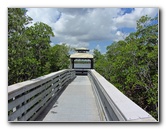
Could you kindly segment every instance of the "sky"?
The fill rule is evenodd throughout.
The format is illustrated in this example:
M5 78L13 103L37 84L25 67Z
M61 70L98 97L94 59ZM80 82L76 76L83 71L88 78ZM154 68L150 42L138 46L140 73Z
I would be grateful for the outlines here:
M142 16L147 15L151 17L155 17L158 13L158 8L26 8L27 10L27 15L31 17L33 19L33 23L38 22L42 22L48 24L52 29L54 33L55 37L51 37L51 46L54 46L56 44L60 44L65 43L70 46L73 47L77 48L82 47L89 48L92 53L94 49L97 49L101 51L101 53L105 53L106 51L106 47L112 44L112 42L122 40L132 32L136 32L136 21Z

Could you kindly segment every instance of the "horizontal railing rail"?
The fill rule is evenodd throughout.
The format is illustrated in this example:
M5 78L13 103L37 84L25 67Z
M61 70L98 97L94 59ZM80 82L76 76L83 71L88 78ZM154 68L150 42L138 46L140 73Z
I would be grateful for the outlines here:
M51 101L61 90L64 87L76 77L75 72L74 70L68 70L63 70L46 75L38 78L19 83L8 86L8 121L30 121L35 120Z
M97 105L100 110L99 113L102 120L109 121L120 121L143 122L156 122L156 121L150 114L145 111L135 103L126 96L121 92L114 86L110 83L102 76L94 70L89 70L88 72L88 76L90 79L92 83L94 92L95 92L98 103L101 103Z

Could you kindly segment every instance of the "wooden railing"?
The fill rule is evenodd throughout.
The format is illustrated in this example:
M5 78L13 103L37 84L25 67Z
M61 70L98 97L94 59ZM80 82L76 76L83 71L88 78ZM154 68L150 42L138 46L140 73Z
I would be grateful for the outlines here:
M8 120L11 121L30 121L35 120L38 116L58 93L69 83L75 78L75 71L73 70L63 70L53 73L34 79L8 86Z
M114 86L110 83L102 76L94 70L89 70L88 73L88 75L91 81L92 85L94 91L96 96L96 100L98 104L98 106L100 117L102 120L109 121L120 121L139 122L156 122L156 121L150 114L145 111L131 100L121 92Z

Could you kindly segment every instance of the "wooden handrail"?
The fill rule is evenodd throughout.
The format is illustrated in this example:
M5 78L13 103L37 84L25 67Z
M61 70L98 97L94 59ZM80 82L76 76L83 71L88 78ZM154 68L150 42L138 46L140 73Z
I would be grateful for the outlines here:
M96 92L98 99L100 103L99 107L101 112L100 113L105 119L107 121L119 121L142 122L156 122L156 121L150 114L145 111L135 103L126 96L121 92L113 85L110 83L102 76L97 72L94 70L89 70L88 73L88 75L92 83L94 91Z
M67 70L62 70L57 72L51 73L47 75L34 79L19 83L8 86L8 120L11 121L28 121L35 120L40 113L44 110L47 105L61 90L65 86L75 78L75 71L73 70L65 69Z

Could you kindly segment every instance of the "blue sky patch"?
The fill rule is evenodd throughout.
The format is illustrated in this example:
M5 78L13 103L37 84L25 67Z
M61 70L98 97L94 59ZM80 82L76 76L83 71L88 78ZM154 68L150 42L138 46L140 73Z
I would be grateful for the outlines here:
M132 11L136 10L133 8L121 8L122 13L123 11L122 15L125 15L126 13L130 14L128 13L132 13Z
M123 27L121 28L118 29L118 30L124 33L128 33L135 32L137 30L135 28Z

